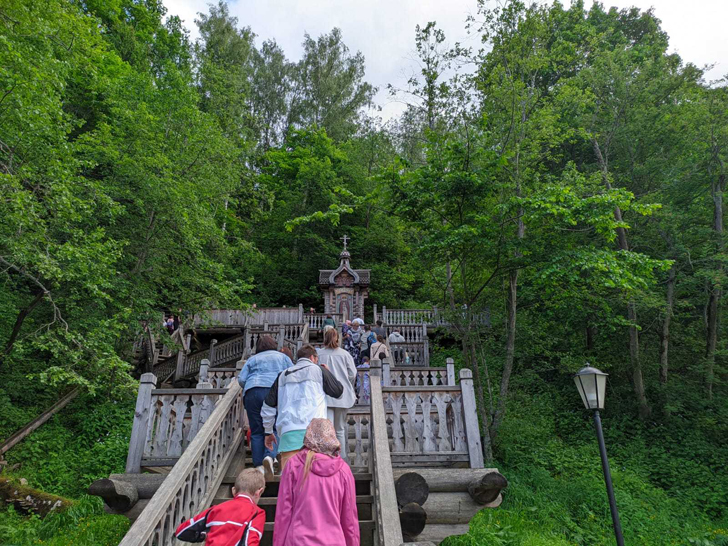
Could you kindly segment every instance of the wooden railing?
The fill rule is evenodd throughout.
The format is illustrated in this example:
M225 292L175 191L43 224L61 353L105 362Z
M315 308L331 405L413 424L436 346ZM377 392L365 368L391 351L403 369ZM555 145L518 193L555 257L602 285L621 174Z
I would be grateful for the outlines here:
M205 374L201 369L200 376L200 382L206 381L210 383L212 387L217 389L229 387L230 383L237 380L239 373L242 368L242 360L236 368L216 368L208 369Z
M343 314L339 313L330 314L322 313L309 313L304 315L304 322L308 323L310 329L323 329L324 325L324 322L329 315L333 318L337 327L343 323Z
M425 367L429 366L429 344L427 340L417 342L389 342L390 354L394 361L396 366L406 366Z
M172 466L194 439L200 429L212 413L217 402L228 391L224 389L203 388L183 389L154 389L157 379L153 373L142 374L137 400L126 466L126 473L139 473L142 467L157 466Z
M389 363L383 362L383 386L452 386L456 385L455 372L455 368L453 359L447 358L446 368L416 367L390 367Z
M461 369L459 385L455 381L454 362L449 358L446 368L425 368L416 371L391 368L388 362L381 363L378 376L374 375L373 368L357 370L360 375L370 373L371 408L377 405L377 400L382 400L386 411L392 461L399 465L408 464L447 465L455 463L468 463L471 468L483 468L483 460L471 369ZM350 443L347 447L351 461L360 460L368 462L367 441L361 444L360 437L367 440L367 429L361 427L370 417L370 407L365 404L358 404L349 411L349 433ZM380 391L379 399L374 391Z
M281 345L279 338L280 334L280 330L271 330L260 328L250 328L246 329L243 349L243 357L247 358L249 356L255 354L258 339L263 335L269 335Z
M396 325L388 324L386 330L389 337L396 329L406 342L421 342L427 338L427 324L413 325Z
M429 309L387 309L386 306L382 308L381 315L375 312L375 321L379 319L385 323L391 325L416 325L425 324L436 327L443 326L451 326L451 317L456 316L461 320L465 320L469 316L470 320L478 324L486 325L490 325L490 314L488 309L468 315L468 310L459 310L454 313L450 311L441 310L436 307Z
M245 310L238 310L222 309L205 311L195 315L192 320L194 327L244 327L268 324L298 324L303 322L303 308L300 304L298 307L262 308L256 308Z
M382 386L451 386L456 385L455 366L452 358L448 358L446 368L414 367L392 367L387 360L382 361ZM370 397L365 397L365 388L370 382L370 368L361 368L357 369L357 383L360 387L356 399L357 406L370 404L371 388L368 392Z
M440 325L440 320L437 308L425 309L387 309L385 305L382 309L381 319L385 324L408 325L418 325L423 324Z
M372 482L374 502L374 514L379 544L383 546L397 546L403 543L403 538L399 518L399 511L396 497L387 429L387 418L382 400L383 394L381 384L381 362L375 359L371 361L371 380L372 395L370 435L370 467L372 471Z
M119 546L173 546L176 542L174 534L177 525L182 521L188 519L210 504L219 487L231 459L240 446L243 436L243 407L241 389L237 381L233 381L209 417L122 540Z
M242 358L245 351L247 334L233 337L219 344L214 338L211 342L210 348L190 354L185 354L183 358L177 357L175 379L179 379L197 374L203 360L209 360L211 369L217 367L233 362Z

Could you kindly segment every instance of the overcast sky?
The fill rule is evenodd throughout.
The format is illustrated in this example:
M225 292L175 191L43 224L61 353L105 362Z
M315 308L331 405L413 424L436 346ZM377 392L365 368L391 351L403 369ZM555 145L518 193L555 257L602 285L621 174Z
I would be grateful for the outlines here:
M365 55L367 80L380 89L375 101L383 108L381 115L386 119L401 112L402 105L391 101L386 91L387 83L402 87L411 73L415 26L435 20L445 32L449 43L459 42L475 47L479 44L478 39L465 31L465 20L469 14L477 15L477 0L229 0L230 13L237 17L241 26L250 26L257 37L257 46L265 39L275 39L282 47L290 60L299 60L302 51L301 44L305 31L315 37L336 27L341 28L345 42L352 52L359 50ZM717 79L728 73L728 40L725 33L725 25L728 20L728 0L611 0L603 2L607 6L653 8L670 38L671 50L679 53L684 60L698 65L715 64L707 78ZM194 40L199 36L194 21L198 12L207 10L209 0L163 0L170 13L181 17Z

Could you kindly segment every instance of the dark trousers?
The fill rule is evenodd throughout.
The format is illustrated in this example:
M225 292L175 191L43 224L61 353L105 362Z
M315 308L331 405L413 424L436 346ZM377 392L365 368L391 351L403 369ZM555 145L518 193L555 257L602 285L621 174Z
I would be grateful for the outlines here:
M265 439L265 433L261 415L261 409L265 399L270 389L265 387L253 387L246 392L244 396L244 405L247 413L251 431L251 448L253 464L256 467L262 465L264 457L269 456L275 458L277 451L271 451L266 448L264 443Z

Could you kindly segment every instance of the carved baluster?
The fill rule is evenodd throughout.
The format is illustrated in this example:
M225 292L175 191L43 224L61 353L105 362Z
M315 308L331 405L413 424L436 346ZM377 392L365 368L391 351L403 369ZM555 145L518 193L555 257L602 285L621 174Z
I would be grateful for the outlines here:
M437 446L434 441L434 434L432 428L431 399L429 393L424 393L422 396L422 407L423 429L422 435L423 439L423 449L425 453L435 452L437 450Z
M407 416L405 422L405 450L409 453L421 452L418 430L418 421L416 412L419 395L415 392L408 392L404 394L407 411Z
M156 430L156 423L158 419L159 407L159 401L158 396L152 395L151 402L151 407L149 411L149 415L143 452L143 457L148 458L152 456L153 448L154 434Z
M360 467L364 466L363 450L362 439L362 415L357 415L354 420L356 444L355 447L355 458L353 466Z
M453 416L451 435L453 439L453 447L455 451L467 451L467 444L466 437L463 414L462 396L459 392L451 394L452 403L449 410Z
M174 400L173 405L175 415L172 434L170 436L170 440L167 447L167 456L172 457L179 457L182 453L182 447L184 427L184 418L187 407L187 396L176 396Z
M174 398L173 396L165 395L160 397L161 402L162 404L156 431L154 438L154 442L152 450L153 456L158 457L162 457L166 455L167 449L168 438L170 427L170 421L172 405Z
M392 433L394 451L401 452L405 450L403 440L403 434L401 424L401 412L403 397L402 393L385 393L386 401L391 402L393 414L392 427L393 435Z
M448 393L442 392L433 393L434 400L437 406L439 422L438 435L438 443L439 451L452 451L452 445L450 441L450 437L447 425L447 408L450 397Z

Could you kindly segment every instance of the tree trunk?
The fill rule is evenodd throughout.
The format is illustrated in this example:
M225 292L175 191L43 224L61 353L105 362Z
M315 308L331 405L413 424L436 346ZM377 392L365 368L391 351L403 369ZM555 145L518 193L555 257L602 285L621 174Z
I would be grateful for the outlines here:
M661 384L666 384L668 379L669 361L669 336L670 324L673 313L674 290L676 275L674 264L670 269L667 284L666 311L662 326L660 337L660 369L659 376Z
M722 265L718 265L716 273L716 279L711 283L707 308L707 330L705 384L708 398L712 400L714 379L715 357L718 341L719 311L722 292L722 281L723 269ZM714 206L714 212L713 229L716 235L718 252L722 253L724 247L723 242L723 222L722 197L726 180L725 174L721 173L712 185L711 190Z
M509 382L513 367L515 347L516 324L517 302L517 292L518 270L512 270L509 275L509 284L507 302L507 323L506 358L502 374L498 407L492 422L490 432L492 441L497 437L498 430L502 423L506 409L506 403L509 387Z
M11 352L24 322L27 317L43 298L46 293L41 290L36 293L33 300L31 302L27 307L21 310L17 317L9 338L4 349L0 355L0 361Z
M634 391L639 405L639 417L644 420L650 415L651 411L646 398L643 377L639 355L639 340L636 307L632 300L628 304L628 318L631 323L629 330L629 349ZM607 190L611 190L611 184L609 180L607 159L601 150L599 143L593 139L592 144L600 167L602 179ZM629 247L625 229L619 226L616 230L619 248L628 252ZM614 216L618 222L623 222L622 213L620 207L615 207Z

